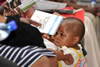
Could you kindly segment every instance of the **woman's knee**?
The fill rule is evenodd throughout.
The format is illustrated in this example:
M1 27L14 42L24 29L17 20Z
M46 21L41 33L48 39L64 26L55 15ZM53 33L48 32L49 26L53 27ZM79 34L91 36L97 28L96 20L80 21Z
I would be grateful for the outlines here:
M32 63L32 67L51 67L50 64L49 58L45 56L43 56L33 64Z
M58 64L57 57L49 57L50 64L51 66L49 67L58 67Z

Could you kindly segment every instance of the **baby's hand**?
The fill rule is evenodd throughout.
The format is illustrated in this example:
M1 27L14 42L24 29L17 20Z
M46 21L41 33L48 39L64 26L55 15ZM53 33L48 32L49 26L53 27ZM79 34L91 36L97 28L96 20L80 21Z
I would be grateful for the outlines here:
M59 61L62 60L66 63L65 64L69 65L73 64L74 60L71 54L67 54L65 55L64 56L63 51L59 50L48 49L51 51L55 53L57 57L58 62Z
M63 60L65 64L69 65L73 64L74 60L71 54L68 54L64 56L64 60Z
M68 47L64 46L61 47L63 48L59 48L57 49L62 51L64 56L63 57L64 59L62 60L66 63L65 64L69 65L73 64L74 60L71 54L73 53Z
M55 43L53 41L55 40L51 37L54 35L50 35L43 33L42 32L42 37L45 38L53 43Z
M5 17L6 16L10 16L17 15L17 12L13 9L8 6L9 5L4 5L5 9L3 13Z

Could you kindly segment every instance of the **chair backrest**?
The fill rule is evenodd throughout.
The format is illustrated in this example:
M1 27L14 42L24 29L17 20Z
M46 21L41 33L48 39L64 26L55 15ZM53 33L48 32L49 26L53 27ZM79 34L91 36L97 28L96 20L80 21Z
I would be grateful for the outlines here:
M84 46L87 52L87 54L86 58L88 67L100 67L100 63L99 65L100 61L100 52L99 54L100 50L99 45L98 43L96 34L94 26L91 19L89 17L85 16L85 27L86 29L84 39ZM91 60L91 58L92 58L92 59Z

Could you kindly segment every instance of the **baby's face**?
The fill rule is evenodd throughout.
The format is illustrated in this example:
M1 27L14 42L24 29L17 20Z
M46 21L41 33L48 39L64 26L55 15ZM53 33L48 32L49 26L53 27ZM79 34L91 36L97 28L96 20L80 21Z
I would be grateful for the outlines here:
M63 46L71 47L73 44L72 45L73 40L73 36L72 35L69 31L69 30L65 24L63 23L62 23L55 36L54 37L54 43L58 46L60 47Z

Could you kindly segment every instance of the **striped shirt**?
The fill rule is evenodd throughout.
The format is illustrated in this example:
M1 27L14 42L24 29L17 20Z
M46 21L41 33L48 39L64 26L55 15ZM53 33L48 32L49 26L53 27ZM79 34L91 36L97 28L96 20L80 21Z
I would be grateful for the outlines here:
M40 48L31 46L19 47L13 47L5 45L1 45L3 46L0 46L0 56L1 56L5 58L6 58L14 63L15 63L19 66L22 67L31 67L31 65L35 63L39 58L40 60L40 57L45 56L56 56L54 53L50 51L45 48Z

